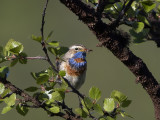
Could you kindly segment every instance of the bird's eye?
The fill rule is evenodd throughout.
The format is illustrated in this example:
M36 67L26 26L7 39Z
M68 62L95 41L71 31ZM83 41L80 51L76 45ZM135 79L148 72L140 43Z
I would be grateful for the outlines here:
M75 48L75 50L78 50L78 48Z

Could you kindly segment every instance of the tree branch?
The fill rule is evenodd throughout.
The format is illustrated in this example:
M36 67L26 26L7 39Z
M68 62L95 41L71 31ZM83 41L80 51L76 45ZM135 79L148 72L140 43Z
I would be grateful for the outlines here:
M37 99L33 97L26 93L22 90L17 87L10 82L8 81L4 78L1 78L0 76L0 82L4 84L6 88L8 88L13 92L11 93L15 93L20 96L23 97L23 103L22 105L27 107L34 108L41 108L47 112L50 116L58 116L63 118L67 120L82 120L82 118L81 118L75 114L69 114L67 113L65 114L61 112L57 113L56 114L51 112L47 109L46 110L46 105L42 102L41 102ZM28 102L34 103L33 104L32 106L25 104Z
M95 14L95 13L94 9L89 6L85 5L82 1L78 0L61 0L59 1L63 4L79 17L79 19L83 21L88 27L96 36L98 40L102 43L102 45L110 50L119 60L125 64L136 77L137 78L136 81L140 83L149 95L153 102L155 110L155 116L157 120L160 120L160 86L152 74L148 69L145 63L141 59L134 55L130 49L129 49L125 43L125 41L128 41L128 39L123 35L118 32L119 31L115 29L115 30L108 25L102 22ZM130 6L133 1L134 0L130 0L130 1L125 8L123 14L127 11L129 6Z

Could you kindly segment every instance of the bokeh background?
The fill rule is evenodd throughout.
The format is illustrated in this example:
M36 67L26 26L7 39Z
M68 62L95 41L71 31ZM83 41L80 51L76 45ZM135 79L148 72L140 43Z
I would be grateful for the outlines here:
M83 94L88 95L88 92L91 86L95 86L99 88L102 92L102 96L100 104L102 104L104 98L109 97L112 90L118 90L122 92L128 96L128 98L132 100L132 104L125 110L137 120L154 120L154 112L153 105L151 100L140 84L135 84L135 76L108 50L104 48L96 47L98 41L91 31L90 32L86 25L79 21L77 16L76 16L67 8L57 0L50 0L47 11L45 29L45 36L52 30L54 31L51 40L59 41L62 46L66 46L68 47L74 44L83 44L94 51L88 55L88 66L86 82L85 83L80 90ZM45 0L0 0L0 45L3 46L6 44L8 40L12 38L24 44L24 51L30 56L37 56L39 55L44 56L41 45L31 39L32 34L36 35L40 35L41 17ZM24 65L18 64L14 67L10 69L10 74L8 80L15 84L18 88L24 89L30 86L36 85L33 79L30 74L30 72L37 72L45 69L49 66L47 62L38 60L33 60ZM160 78L159 72L160 68L159 63L160 59L159 55L160 51L153 42L149 41L138 45L131 43L130 48L136 55L142 58L147 65L149 69L153 74L158 81ZM0 113L0 120L61 120L61 118L55 117L55 118L47 116L46 112L41 109L30 109L29 113L24 117L17 113L16 110L12 110L6 114L2 115ZM78 107L78 99L76 95L69 93L66 97L66 103L74 108ZM0 111L1 111L5 104L0 104ZM123 26L123 30L127 30L129 29ZM123 118L119 116L118 120L122 120ZM132 120L129 118L124 118L124 120ZM54 62L54 57L51 57L53 62Z

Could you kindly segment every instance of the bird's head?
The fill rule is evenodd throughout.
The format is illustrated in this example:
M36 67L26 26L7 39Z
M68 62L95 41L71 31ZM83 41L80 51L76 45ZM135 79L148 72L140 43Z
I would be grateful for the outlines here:
M85 60L86 54L87 53L93 50L89 49L88 49L84 46L80 44L81 45L73 45L70 47L68 53L69 51L70 57L70 58L74 57L75 58L84 58Z

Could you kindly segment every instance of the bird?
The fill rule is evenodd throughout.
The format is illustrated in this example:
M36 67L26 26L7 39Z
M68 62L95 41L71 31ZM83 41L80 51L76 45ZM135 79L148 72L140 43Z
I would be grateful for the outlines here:
M78 44L70 46L68 52L66 52L62 59L63 59L60 64L59 66L59 70L61 71L65 71L66 74L65 74L64 78L66 78L74 88L78 90L84 83L85 81L87 67L86 54L90 52L91 51L92 51L91 49L87 49L84 45Z

